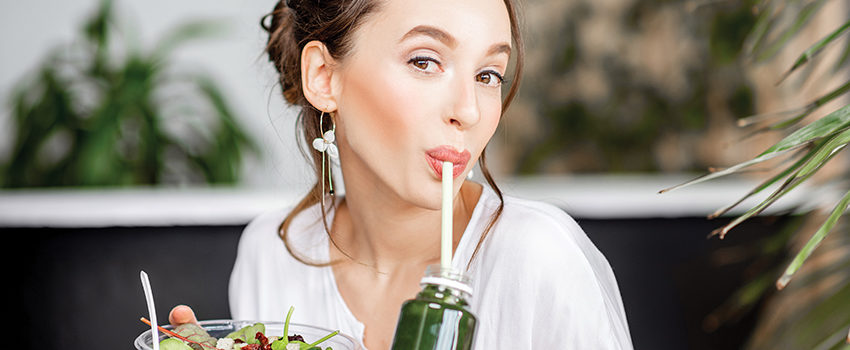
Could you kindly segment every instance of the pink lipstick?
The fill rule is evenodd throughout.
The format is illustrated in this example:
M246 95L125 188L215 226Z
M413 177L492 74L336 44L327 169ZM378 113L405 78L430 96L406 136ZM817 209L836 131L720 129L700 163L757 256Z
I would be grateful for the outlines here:
M449 162L453 163L453 177L456 178L463 173L471 157L470 151L466 150L459 152L452 147L447 145L439 146L426 151L426 159L439 180L442 176L442 162Z

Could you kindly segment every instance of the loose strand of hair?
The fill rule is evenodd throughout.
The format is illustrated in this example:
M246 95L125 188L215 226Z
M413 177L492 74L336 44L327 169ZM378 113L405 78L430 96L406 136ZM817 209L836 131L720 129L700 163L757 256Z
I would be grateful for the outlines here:
M521 31L518 15L513 5L512 1L506 0L504 2L509 13L512 36L516 49L514 50L516 54L515 69L513 75L513 81L509 90L502 104L502 114L504 114L517 94L523 76L524 56L525 58L524 42Z
M479 159L479 167L485 179L489 185L494 191L499 199L500 203L482 234L478 241L474 250L468 262L466 269L470 269L479 251L483 245L489 233L500 218L504 208L504 201L503 194L493 178L489 170L486 165L486 146L485 149L482 153Z
M318 181L306 196L299 201L299 202L284 219L278 228L278 234L284 242L284 245L289 254L298 261L307 265L320 267L329 265L328 263L324 263L313 261L302 255L294 250L290 241L289 240L289 229L295 217L305 210L315 205L320 199L317 194L321 191Z
M516 60L513 81L502 105L502 114L504 114L517 94L523 73L524 55L524 44L521 33L519 19L515 8L511 0L505 0L504 2L509 13L511 30L513 34L512 38L516 47ZM489 170L486 165L486 145L479 159L479 167L488 185L493 189L500 201L499 205L491 218L477 243L475 248L467 264L467 270L469 270L483 245L489 233L497 222L501 215L504 209L504 199L503 194L493 178Z

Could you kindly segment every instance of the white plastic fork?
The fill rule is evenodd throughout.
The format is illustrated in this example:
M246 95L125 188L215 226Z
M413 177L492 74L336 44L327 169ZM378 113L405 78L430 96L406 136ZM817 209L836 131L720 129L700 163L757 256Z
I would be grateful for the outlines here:
M159 335L156 316L154 301L151 287L148 276L143 270L140 273L140 277L145 295L151 324L152 333L152 342L153 350L159 350Z

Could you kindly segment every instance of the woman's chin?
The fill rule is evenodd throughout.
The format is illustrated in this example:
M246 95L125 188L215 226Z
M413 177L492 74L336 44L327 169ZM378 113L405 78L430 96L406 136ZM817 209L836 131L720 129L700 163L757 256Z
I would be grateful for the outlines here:
M414 185L408 186L409 191L407 193L400 196L405 201L416 207L429 210L440 210L442 205L442 192L440 184L427 183L423 185Z

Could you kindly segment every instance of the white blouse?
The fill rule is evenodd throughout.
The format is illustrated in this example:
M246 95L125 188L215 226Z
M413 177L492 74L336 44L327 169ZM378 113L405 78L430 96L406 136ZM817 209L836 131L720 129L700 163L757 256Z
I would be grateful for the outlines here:
M467 274L472 280L473 294L469 304L478 321L474 349L633 349L621 298L615 277L607 261L574 220L561 209L547 204L505 196L504 212L491 231ZM339 330L357 339L363 348L364 325L351 312L341 296L330 267L312 267L295 260L287 251L278 233L278 228L289 209L263 214L251 222L243 232L229 286L230 307L233 319L246 320L283 321L290 306L296 307L291 321ZM304 211L295 218L290 229L290 239L298 253L319 261L329 261L329 244L318 205ZM494 191L485 186L453 257L454 268L465 269L479 239L500 202Z

